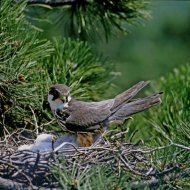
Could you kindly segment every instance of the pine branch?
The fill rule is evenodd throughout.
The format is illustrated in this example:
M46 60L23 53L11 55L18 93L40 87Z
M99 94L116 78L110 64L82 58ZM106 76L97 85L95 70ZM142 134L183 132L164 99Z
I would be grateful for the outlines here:
M120 0L116 1L110 0L54 0L27 0L27 5L37 5L32 7L35 10L44 6L46 12L48 12L47 16L44 17L50 19L55 26L51 28L59 27L68 28L62 35L76 38L77 37L83 40L89 39L94 40L101 39L104 35L107 41L111 35L119 31L120 32L127 33L128 31L124 26L125 22L132 24L137 23L141 19L149 19L149 13L147 10L148 1L142 0L137 1L131 0ZM55 7L64 7L64 9L47 9L48 6ZM41 19L45 16L42 14L39 19L37 15L36 21ZM39 9L38 15L40 11Z
M24 12L26 6L25 2L18 4L10 0L3 0L1 4L2 9L1 13L0 24L1 33L0 38L0 56L0 112L0 135L9 136L13 129L21 128L25 127L35 129L36 131L41 130L41 126L45 123L49 123L51 119L51 114L48 113L48 109L44 110L42 105L47 98L47 93L50 86L57 83L64 83L72 87L73 93L78 96L80 93L80 98L95 99L101 94L105 93L104 90L109 85L109 78L110 64L105 61L100 57L95 57L89 46L86 42L75 41L70 39L58 39L52 42L38 39L38 32L31 27L26 20ZM36 114L35 124L32 119ZM93 88L96 93L95 94L92 90Z
M28 5L33 4L44 4L49 5L53 7L59 6L70 5L74 4L78 2L80 2L80 0L50 0L52 1L48 0L28 0L27 3Z

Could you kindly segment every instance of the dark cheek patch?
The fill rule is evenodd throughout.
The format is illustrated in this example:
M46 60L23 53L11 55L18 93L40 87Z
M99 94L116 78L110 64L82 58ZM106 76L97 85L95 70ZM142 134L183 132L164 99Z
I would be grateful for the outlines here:
M59 93L53 88L49 91L50 92L48 93L53 95L53 100L52 98L53 101L57 99L58 97L59 99Z

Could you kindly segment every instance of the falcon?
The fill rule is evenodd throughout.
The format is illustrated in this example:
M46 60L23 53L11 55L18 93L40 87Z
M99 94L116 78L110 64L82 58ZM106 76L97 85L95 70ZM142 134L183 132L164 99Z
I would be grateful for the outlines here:
M93 135L99 131L104 130L112 123L121 124L123 123L125 119L136 113L141 112L161 103L160 97L161 93L156 93L152 95L143 98L133 99L139 91L149 84L149 81L141 81L136 84L127 90L111 99L104 100L95 102L90 102L80 101L70 96L70 88L63 84L57 84L53 86L49 89L48 96L48 100L51 109L59 124L66 130L75 133L80 134L75 138L84 137L93 140Z

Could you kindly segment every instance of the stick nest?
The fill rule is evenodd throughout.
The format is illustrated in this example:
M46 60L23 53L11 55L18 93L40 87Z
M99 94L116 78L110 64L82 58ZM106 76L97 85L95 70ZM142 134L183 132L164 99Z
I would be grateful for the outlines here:
M31 143L32 139L27 140L18 132L8 137L5 142L0 142L0 187L4 188L5 183L9 185L9 189L29 187L33 189L41 187L46 189L59 186L52 173L52 168L59 167L63 171L67 171L72 170L74 163L77 168L77 172L79 173L96 165L104 164L110 166L117 172L124 170L132 175L138 176L142 179L149 180L155 178L163 173L156 169L151 161L151 156L157 149L142 148L138 145L134 145L127 143L121 141L126 133L120 132L113 134L107 139L102 140L96 145L86 148L79 148L67 149L41 153L29 151L30 150L17 151L18 146ZM30 137L36 136L31 133L27 132Z

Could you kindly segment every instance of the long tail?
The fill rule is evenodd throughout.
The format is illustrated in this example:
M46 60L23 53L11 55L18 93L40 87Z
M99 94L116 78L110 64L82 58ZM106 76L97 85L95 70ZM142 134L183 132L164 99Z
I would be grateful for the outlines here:
M150 83L149 81L141 81L139 82L127 90L122 93L118 95L114 98L114 104L111 110L111 111L115 110L123 104L125 104L125 103L130 101L139 91Z
M108 122L123 120L123 119L136 113L141 112L145 110L151 108L149 107L155 106L161 103L160 96L163 93L156 93L156 94L143 98L138 99L130 101L131 102L126 103L123 105L115 112L108 118Z

